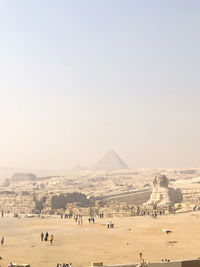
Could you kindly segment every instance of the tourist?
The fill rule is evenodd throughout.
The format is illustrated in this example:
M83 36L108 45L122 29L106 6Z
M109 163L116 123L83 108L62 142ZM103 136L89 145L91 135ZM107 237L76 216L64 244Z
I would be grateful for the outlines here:
M11 261L8 265L8 267L13 267L14 266Z
M44 235L43 231L41 234L41 241L43 241Z
M48 236L49 236L48 232L46 232L45 237L45 241L48 241Z
M50 237L50 241L51 245L52 245L54 237L53 238L53 234L51 234Z
M163 216L165 214L165 210L163 208Z
M144 259L142 258L143 254L142 252L139 253L140 259L140 263L144 264Z
M100 218L103 218L104 216L104 214L102 213L100 213Z
M114 222L110 222L110 228L114 228Z
M4 245L4 236L2 236L1 241L1 245Z

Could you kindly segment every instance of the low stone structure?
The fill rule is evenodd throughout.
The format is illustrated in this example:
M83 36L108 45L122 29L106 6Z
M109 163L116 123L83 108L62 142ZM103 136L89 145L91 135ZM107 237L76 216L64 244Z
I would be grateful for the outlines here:
M6 212L12 212L21 213L19 212L28 213L32 213L33 210L35 210L35 205L34 194L26 191L23 191L19 193L17 193L13 191L0 191L0 210L4 210Z
M150 199L146 204L149 205L168 206L174 205L174 203L178 203L182 201L182 194L180 190L181 189L175 189L168 186L169 185L169 181L165 175L159 175L157 176L156 176L153 182L153 188L152 193Z
M13 267L30 267L30 265L28 264L21 264L13 263Z
M200 260L196 259L198 260L184 260L180 261L166 262L146 263L141 263L131 264L113 265L104 265L102 262L98 264L99 263L93 263L92 262L91 267L99 266L104 267L166 267L200 267Z
M33 181L37 179L37 176L35 174L31 173L14 173L11 179L11 182L17 182L15 183L22 181Z

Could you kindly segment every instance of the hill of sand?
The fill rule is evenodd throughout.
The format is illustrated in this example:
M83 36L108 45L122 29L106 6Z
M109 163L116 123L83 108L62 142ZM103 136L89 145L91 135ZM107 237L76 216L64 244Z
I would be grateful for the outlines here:
M72 262L74 267L89 267L92 261L102 261L106 264L113 264L139 262L139 252L143 252L145 261L159 261L164 258L172 260L178 259L195 258L200 256L199 250L200 244L199 231L200 213L192 213L160 216L157 220L149 217L114 218L110 219L115 222L115 229L106 229L106 223L108 219L101 219L97 218L95 224L89 224L86 217L82 227L76 224L73 219L24 219L19 219L8 217L0 218L0 234L5 236L5 245L1 247L0 256L4 258L0 263L2 267L6 267L9 261L25 263L30 263L32 267L55 267L57 262ZM55 240L52 246L40 241L40 235L41 231L55 234ZM169 229L173 232L167 235L161 229Z

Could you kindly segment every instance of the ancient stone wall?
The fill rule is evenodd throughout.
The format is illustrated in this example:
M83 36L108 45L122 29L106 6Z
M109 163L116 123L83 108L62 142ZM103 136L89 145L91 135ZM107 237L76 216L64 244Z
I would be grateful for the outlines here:
M102 265L95 265L95 263L92 264L92 267L98 266L105 267L200 267L200 260L186 260L182 261L166 262L149 263L141 264L143 263L133 264L113 265L103 265L103 262Z
M34 196L31 194L27 194L23 195L22 193L16 193L12 191L3 191L5 192L0 192L0 210L2 210L10 212L23 213L33 213L31 212L35 209L35 205Z

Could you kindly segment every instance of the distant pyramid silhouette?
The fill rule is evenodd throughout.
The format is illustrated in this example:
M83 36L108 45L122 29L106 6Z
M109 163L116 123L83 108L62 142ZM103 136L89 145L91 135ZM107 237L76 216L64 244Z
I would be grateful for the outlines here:
M73 171L80 171L87 170L87 168L80 165L76 165L72 170Z
M101 158L92 168L94 170L116 170L125 169L129 169L129 168L119 156L112 150L111 150Z

